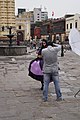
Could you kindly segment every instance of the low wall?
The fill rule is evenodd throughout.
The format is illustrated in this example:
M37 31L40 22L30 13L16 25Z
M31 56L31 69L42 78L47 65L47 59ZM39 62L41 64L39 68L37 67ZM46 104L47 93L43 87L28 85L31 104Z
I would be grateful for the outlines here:
M26 46L9 46L11 47L7 46L0 46L0 56L13 56L22 55L26 54L27 48Z

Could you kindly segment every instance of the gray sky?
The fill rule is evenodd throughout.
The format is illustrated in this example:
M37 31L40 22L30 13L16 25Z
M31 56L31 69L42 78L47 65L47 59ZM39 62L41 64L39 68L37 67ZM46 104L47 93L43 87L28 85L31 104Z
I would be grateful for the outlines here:
M46 7L46 10L48 13L49 18L55 18L60 17L64 17L64 15L70 13L70 14L74 13L72 14L76 13L80 13L80 0L15 0L16 3L15 4L16 9L15 13L17 14L17 8L26 8L26 11L30 10L34 10L32 9L42 7L42 11L45 11L44 7L45 9ZM52 17L52 11L54 11L54 16Z

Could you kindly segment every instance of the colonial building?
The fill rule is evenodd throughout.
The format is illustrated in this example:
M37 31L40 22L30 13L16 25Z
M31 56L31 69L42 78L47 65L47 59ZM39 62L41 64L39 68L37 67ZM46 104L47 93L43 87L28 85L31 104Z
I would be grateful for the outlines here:
M31 16L30 12L23 12L23 13L18 15L17 17L16 15L16 28L17 36L17 40L22 41L29 40L30 38L30 20Z
M71 16L68 15L66 18L66 36L69 36L70 30L75 27L80 33L80 14L75 14Z
M45 39L51 40L55 42L58 40L59 41L64 41L65 37L65 18L58 18L56 19L48 19L47 21L43 21L43 23L41 27L41 37L43 38L47 38Z
M49 19L41 22L41 24L37 27L35 27L35 35L39 38L40 37L45 39L55 41L53 42L59 41L60 41L60 42L65 40L65 18L58 18L56 19Z
M53 20L53 29L52 27L53 31L52 29L53 35L53 40L56 39L54 40L64 41L65 39L65 18L64 17L62 18L58 18Z
M0 40L3 40L8 39L6 35L9 34L9 29L7 28L12 27L12 33L15 33L15 28L14 30L15 26L15 0L0 0Z
M33 11L30 11L26 12L26 9L19 8L18 11L18 15L16 17L16 25L17 35L17 39L21 40L19 41L29 40L31 37L32 39L36 37L39 38L40 38L40 34L38 33L40 33L40 29L39 28L35 28L36 26L36 22L38 25L38 21L39 23L42 22L44 20L48 19L48 12L44 11L42 12L41 8L34 8Z

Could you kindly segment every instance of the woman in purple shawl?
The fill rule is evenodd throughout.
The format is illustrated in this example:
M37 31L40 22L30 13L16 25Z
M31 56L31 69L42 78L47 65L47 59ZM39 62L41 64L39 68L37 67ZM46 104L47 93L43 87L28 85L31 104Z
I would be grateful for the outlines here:
M43 62L41 54L42 50L43 49L47 47L47 42L44 38L42 41L41 47L38 48L37 53L37 58L31 61L29 67L29 76L30 76L35 79L41 81L41 86L42 84L41 89L42 91L43 89L44 84L43 79L43 73L42 72Z

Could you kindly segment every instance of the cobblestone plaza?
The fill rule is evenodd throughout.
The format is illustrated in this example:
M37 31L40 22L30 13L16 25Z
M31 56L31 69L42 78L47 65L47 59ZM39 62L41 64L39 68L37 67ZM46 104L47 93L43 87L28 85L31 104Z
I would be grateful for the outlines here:
M50 82L49 93L49 98L48 102L44 103L42 100L42 92L40 89L41 85L40 82L33 79L28 76L28 67L31 60L35 58L36 55L35 52L32 52L28 49L29 54L28 54L21 56L0 56L0 120L80 120L80 93L77 94L75 98L74 96L76 93L80 88L80 57L72 52L73 51L66 51L64 57L58 56L59 60L59 64L60 70L59 72L60 76L60 83L63 96L63 98L64 100L59 102L55 101L56 97L55 92L53 88L53 84L51 83Z

